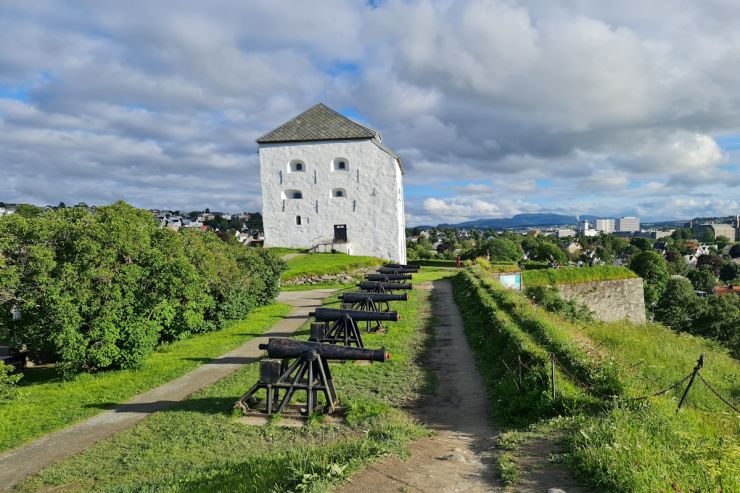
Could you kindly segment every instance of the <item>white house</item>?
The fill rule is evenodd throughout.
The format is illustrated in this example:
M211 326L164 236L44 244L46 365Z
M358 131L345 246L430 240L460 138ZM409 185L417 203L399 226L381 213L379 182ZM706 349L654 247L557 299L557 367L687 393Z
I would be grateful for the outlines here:
M335 250L357 255L368 255L406 263L404 206L402 179L403 171L400 157L383 144L379 132L362 125L334 111L322 104L318 104L258 139L260 160L263 222L266 247L314 248L317 252Z

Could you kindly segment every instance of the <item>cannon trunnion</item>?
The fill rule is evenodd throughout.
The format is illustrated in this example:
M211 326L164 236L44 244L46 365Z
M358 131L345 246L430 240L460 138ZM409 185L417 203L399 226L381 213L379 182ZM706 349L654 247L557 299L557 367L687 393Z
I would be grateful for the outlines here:
M307 416L314 412L318 406L318 394L323 394L325 402L324 412L333 413L338 401L328 361L333 360L343 361L364 360L383 362L390 358L390 354L381 349L365 349L301 341L285 338L270 338L267 344L260 344L260 349L266 350L269 358L260 361L260 377L257 383L235 403L234 407L248 414L257 403L255 395L259 390L265 389L266 395L263 408L253 410L269 415L282 413L297 392L306 392L306 406L300 413Z

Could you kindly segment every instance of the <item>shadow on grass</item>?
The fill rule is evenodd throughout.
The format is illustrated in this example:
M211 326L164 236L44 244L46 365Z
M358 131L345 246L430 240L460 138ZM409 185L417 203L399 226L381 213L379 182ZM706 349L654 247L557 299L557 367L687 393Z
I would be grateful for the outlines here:
M223 357L215 359L207 358L200 358L196 357L190 358L184 358L184 360L197 362L210 365L214 365L235 364L244 365L254 363L260 360L262 356L256 357L231 356L227 357Z
M111 402L90 404L85 407L104 410L108 410L118 413L136 413L149 414L162 411L188 411L197 412L205 414L231 414L234 404L240 395L221 397L191 398L183 401L169 400L162 400L150 402L117 404Z

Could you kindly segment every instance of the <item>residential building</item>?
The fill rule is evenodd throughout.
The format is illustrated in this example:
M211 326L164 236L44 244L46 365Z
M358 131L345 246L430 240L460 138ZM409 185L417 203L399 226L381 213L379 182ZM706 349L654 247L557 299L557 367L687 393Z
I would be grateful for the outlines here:
M707 223L705 224L695 224L692 228L693 236L698 239L703 239L707 230L711 230L715 237L723 236L734 242L736 235L736 230L732 225L720 223Z
M633 232L640 231L640 220L638 217L628 216L617 218L615 225L615 230L619 232Z
M341 251L355 255L368 255L405 263L406 254L404 206L402 178L403 170L399 156L383 144L380 133L356 122L322 104L318 104L258 139L260 160L265 246L274 246Z
M558 229L556 232L556 237L559 238L563 238L572 237L576 235L576 231L575 231L571 229Z
M595 222L595 229L600 232L605 233L611 233L615 231L615 219L597 219Z

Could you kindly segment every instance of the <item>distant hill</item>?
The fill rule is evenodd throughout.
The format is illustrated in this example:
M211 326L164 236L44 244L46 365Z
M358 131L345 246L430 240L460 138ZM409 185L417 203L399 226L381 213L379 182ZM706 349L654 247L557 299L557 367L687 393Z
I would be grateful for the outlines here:
M510 218L479 219L455 224L440 224L439 227L463 228L491 228L498 229L545 226L576 224L579 220L574 216L564 215L552 213L527 213L516 215ZM593 220L602 218L601 216L585 215L581 215L580 220Z

